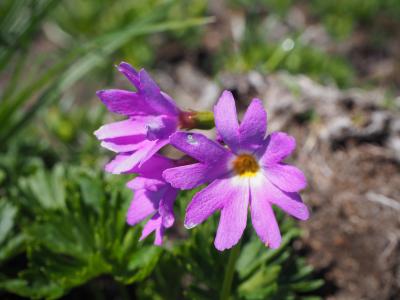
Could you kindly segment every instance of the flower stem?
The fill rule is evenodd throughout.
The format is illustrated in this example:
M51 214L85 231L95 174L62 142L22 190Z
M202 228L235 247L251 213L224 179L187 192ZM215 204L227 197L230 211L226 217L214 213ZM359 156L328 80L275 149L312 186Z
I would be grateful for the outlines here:
M179 124L180 128L185 129L210 129L214 128L215 125L214 120L214 116L213 112L209 111L184 111L180 113L179 118Z
M196 128L201 129L210 129L214 128L215 125L214 120L214 116L213 112L207 111L200 111L195 114L196 124L197 125Z
M235 247L231 249L229 257L227 266L226 266L224 278L220 296L220 300L228 300L230 296L233 278L234 275L236 262L239 256L241 247L240 243L235 246Z

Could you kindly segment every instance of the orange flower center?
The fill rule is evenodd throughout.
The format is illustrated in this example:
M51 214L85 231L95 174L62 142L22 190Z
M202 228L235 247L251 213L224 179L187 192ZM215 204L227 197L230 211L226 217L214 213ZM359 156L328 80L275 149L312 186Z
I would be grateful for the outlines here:
M233 168L236 173L240 176L249 177L255 176L258 170L259 170L259 166L256 160L252 155L246 154L242 154L237 156L235 160L233 162Z

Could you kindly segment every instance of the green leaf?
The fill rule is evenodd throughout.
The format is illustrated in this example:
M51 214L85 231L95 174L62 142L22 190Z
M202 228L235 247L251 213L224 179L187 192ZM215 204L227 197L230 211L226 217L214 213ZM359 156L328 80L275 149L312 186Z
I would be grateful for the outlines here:
M133 230L126 224L125 217L126 210L131 198L130 193L121 193L124 189L123 183L112 178L108 182L98 173L82 168L64 168L58 165L50 172L40 169L28 178L20 179L24 184L20 185L22 203L31 203L24 208L30 210L35 219L28 223L24 230L28 238L28 252L29 268L21 272L19 280L5 280L0 286L9 291L22 296L52 298L57 298L64 294L74 287L82 285L90 280L99 276L109 274L117 281L127 284L145 279L152 271L157 263L162 251L159 247L149 246L138 242L140 229L136 226ZM57 189L63 191L61 196L56 193Z
M19 180L19 184L22 189L27 196L32 195L34 200L37 205L35 206L32 205L32 201L27 202L23 203L28 207L35 209L37 207L41 209L64 209L66 205L65 202L65 189L63 180L64 176L64 170L61 165L57 165L50 174L46 173L43 168L39 168L34 175L28 178L23 178Z
M26 1L17 0L13 1L9 1L10 5L6 7L4 15L1 19L0 24L0 31L2 38L6 43L6 47L0 47L0 71L4 68L10 60L13 55L21 48L24 48L33 39L35 31L36 31L44 18L57 5L59 1L55 0Z
M321 280L305 281L304 281L297 283L292 284L291 286L295 291L302 292L309 292L318 289L323 286L324 282L324 281L320 279Z
M0 199L0 244L2 244L10 233L11 230L14 225L15 217L17 213L17 208L12 205L9 203L7 203L5 199Z
M5 199L0 199L0 265L4 264L5 262L23 251L25 244L25 236L17 232L15 227L15 222L18 210L15 206L10 203Z

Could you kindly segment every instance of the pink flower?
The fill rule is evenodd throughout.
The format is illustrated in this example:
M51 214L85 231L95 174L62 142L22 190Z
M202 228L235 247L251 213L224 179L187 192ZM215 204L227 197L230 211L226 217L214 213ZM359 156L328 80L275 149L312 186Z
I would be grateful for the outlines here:
M123 155L117 158L110 166L106 167L108 171L115 174L126 173L133 168L142 164L156 153L159 149L168 144L170 135L177 130L179 123L180 110L169 96L160 90L156 83L152 80L148 73L143 69L138 72L128 63L123 62L118 66L118 70L125 75L128 80L136 87L137 91L135 92L125 90L111 89L98 91L97 95L111 112L127 116L125 120L101 126L95 133L96 137L102 141L101 145L106 148L117 153L122 153Z
M215 240L215 245L218 250L228 249L235 245L240 239L246 226L248 209L250 209L252 224L260 239L268 246L272 248L278 248L281 242L281 234L271 206L276 205L292 216L302 220L308 219L309 215L308 209L303 203L298 192L306 186L306 178L300 170L283 162L295 148L295 138L279 131L266 136L266 113L260 100L254 98L239 126L234 99L230 92L225 90L214 109L214 114L217 131L223 141L229 148L224 147L200 134L195 133L177 132L170 137L171 144L183 152L196 159L198 163L168 169L164 171L163 176L174 188L190 189L205 183L210 183L207 187L196 194L187 208L184 227L191 228L201 223L216 211L221 211L220 220Z
M127 214L127 223L132 226L150 217L143 230L140 240L144 239L153 232L155 232L155 239L154 244L161 246L165 229L170 227L174 224L175 216L174 218L173 206L177 196L178 190L174 188L162 178L162 172L166 169L176 166L175 161L156 154L140 166L131 171L139 174L139 176L128 182L126 186L134 191L134 195Z

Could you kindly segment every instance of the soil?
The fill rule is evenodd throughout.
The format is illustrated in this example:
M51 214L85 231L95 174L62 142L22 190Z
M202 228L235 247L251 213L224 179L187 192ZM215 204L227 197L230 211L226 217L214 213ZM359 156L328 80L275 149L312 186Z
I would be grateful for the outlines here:
M325 299L399 299L400 291L400 210L396 209L391 206L373 201L374 197L388 197L392 199L399 199L400 173L400 166L386 156L385 151L379 147L370 145L362 145L357 147L351 147L333 152L329 151L316 154L316 159L309 157L304 157L302 163L309 176L310 184L304 195L304 199L312 208L313 213L310 220L300 224L306 233L303 240L304 247L308 248L308 260L316 268L317 272L322 272L327 282Z

